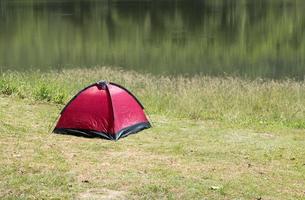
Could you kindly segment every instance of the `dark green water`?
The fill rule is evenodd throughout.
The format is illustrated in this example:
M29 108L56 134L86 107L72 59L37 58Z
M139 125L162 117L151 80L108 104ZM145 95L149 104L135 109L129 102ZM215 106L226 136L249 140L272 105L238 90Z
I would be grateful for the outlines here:
M79 67L89 67L97 65L110 65L154 73L179 74L186 74L235 75L253 78L258 77L279 79L288 77L298 79L303 79L305 75L305 0L187 0L183 1L155 0L138 1L122 0L118 1L110 0L100 1L72 0L68 1L58 0L0 0L0 64L2 71L7 69L20 70L39 69L43 70Z

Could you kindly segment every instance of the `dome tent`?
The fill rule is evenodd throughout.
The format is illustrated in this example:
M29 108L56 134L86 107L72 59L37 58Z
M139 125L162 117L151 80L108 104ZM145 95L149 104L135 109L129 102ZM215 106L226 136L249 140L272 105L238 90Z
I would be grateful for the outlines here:
M69 102L60 113L60 117L54 130L53 131L54 133L74 135L88 137L99 137L111 140L118 140L118 139L151 127L151 126L144 111L144 107L132 93L125 88L112 82L101 81L90 85L82 90L76 95Z

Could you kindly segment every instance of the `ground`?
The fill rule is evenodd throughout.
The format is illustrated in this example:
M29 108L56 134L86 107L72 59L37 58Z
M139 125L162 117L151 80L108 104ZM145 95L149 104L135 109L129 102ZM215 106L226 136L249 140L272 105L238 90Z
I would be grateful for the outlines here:
M260 128L260 131L254 129L234 128L216 121L180 119L159 115L151 115L152 128L120 140L116 142L99 139L89 139L71 136L51 134L52 127L60 110L63 105L42 102L11 96L0 96L0 199L151 199L305 199L305 134L304 129L285 128L269 129Z

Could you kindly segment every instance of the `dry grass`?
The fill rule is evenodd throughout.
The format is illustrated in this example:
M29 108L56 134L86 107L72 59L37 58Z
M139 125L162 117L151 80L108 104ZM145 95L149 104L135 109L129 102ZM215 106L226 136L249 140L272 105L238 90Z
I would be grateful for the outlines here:
M295 199L305 199L305 193L305 141L305 135L303 129L281 128L267 132L227 127L218 122L180 119L174 117L152 114L151 119L155 127L115 142L97 139L89 139L70 136L49 134L48 130L62 107L51 103L40 103L34 100L0 96L0 199L7 199L144 199ZM134 86L135 90L141 94L139 87ZM69 80L57 80L65 82Z

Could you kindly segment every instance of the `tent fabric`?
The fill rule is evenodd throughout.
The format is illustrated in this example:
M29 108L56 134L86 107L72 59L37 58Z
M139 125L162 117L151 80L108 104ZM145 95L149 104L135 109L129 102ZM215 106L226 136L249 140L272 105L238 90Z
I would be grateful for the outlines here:
M151 126L144 111L144 107L132 93L125 88L115 83L101 81L85 88L72 98L62 111L56 126L53 132L56 133L73 135L87 137L99 137L111 140L118 140L118 139L151 127Z

